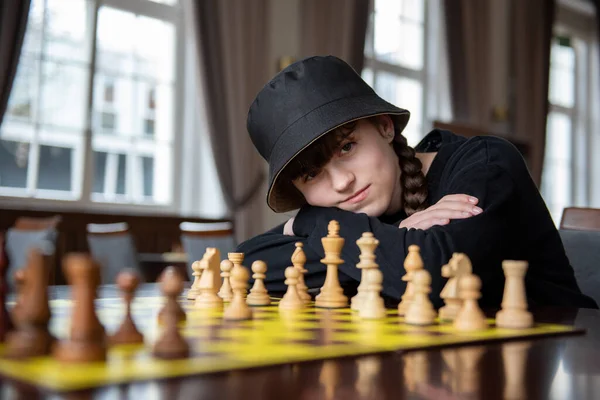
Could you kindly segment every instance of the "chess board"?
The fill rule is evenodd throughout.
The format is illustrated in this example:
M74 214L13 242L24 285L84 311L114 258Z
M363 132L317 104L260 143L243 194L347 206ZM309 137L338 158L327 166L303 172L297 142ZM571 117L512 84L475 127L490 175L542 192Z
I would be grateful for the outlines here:
M50 356L20 361L10 360L0 357L0 375L56 391L68 391L133 381L194 375L272 365L392 351L418 349L481 342L581 333L582 331L569 326L550 324L536 324L533 328L522 330L501 329L494 327L494 321L490 320L490 328L479 332L458 332L449 324L437 324L427 327L406 325L394 310L389 310L386 319L373 321L359 319L356 313L348 309L326 310L312 306L301 312L280 312L276 305L277 298L271 306L253 308L254 316L252 320L235 322L222 321L222 312L194 310L191 301L179 298L187 313L187 320L181 324L181 328L191 347L191 358L178 360L160 360L152 357L152 345L161 332L157 317L164 300L158 297L141 297L134 300L132 307L135 322L145 336L145 345L123 345L110 348L106 362L69 365L57 362ZM99 298L96 307L99 318L109 334L117 329L125 312L120 298ZM65 338L68 333L72 302L68 300L51 300L52 317L49 330L58 338Z

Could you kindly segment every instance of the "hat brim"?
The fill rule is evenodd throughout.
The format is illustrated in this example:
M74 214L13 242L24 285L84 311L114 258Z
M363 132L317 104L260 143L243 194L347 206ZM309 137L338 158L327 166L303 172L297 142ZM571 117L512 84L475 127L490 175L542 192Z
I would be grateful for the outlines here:
M272 155L269 165L269 189L267 193L267 203L274 212L284 212L294 210L305 204L305 200L300 193L294 194L279 189L279 175L292 160L305 149L324 135L349 122L374 116L388 114L393 116L395 121L396 135L401 134L410 119L410 111L394 106L375 94L366 96L344 98L328 103L316 109L305 115L286 129L273 148Z

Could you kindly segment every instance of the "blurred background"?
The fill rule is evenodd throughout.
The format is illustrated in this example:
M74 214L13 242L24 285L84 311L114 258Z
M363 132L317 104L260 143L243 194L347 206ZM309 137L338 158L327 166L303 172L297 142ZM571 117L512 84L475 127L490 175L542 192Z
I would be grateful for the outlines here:
M266 207L266 164L252 147L245 126L248 107L259 89L281 68L305 56L333 53L351 63L383 98L413 113L405 134L413 146L434 127L446 127L466 136L488 134L506 137L520 149L557 225L566 206L600 207L600 173L599 90L598 3L590 0L46 0L4 0L2 8L0 38L0 209L0 228L6 229L21 215L69 215L86 223L100 220L114 222L135 216L182 221L231 221L238 241L262 232L294 215L277 215ZM155 249L177 244L153 241Z

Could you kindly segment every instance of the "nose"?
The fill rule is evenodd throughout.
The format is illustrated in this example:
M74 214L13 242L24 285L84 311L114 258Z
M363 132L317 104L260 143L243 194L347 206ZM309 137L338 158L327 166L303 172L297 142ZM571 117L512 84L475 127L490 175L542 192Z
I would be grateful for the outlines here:
M347 169L338 167L332 167L329 172L331 177L332 187L338 192L344 192L348 190L356 179L353 172Z

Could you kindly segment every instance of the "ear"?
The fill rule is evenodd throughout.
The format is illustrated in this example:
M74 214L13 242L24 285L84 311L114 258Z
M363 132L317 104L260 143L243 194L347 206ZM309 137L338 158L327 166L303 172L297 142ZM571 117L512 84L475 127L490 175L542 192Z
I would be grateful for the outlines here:
M387 115L381 115L377 117L377 121L376 125L379 132L387 141L388 143L392 143L394 139L395 135L395 131L393 121L390 116L386 114Z

